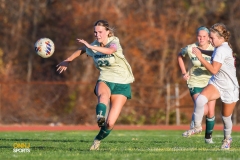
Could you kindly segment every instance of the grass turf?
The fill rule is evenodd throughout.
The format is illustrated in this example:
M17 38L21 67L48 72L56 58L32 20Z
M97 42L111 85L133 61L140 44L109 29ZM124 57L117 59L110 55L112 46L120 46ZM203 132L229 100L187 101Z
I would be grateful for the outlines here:
M26 160L30 159L53 160L82 159L86 160L97 159L102 159L106 160L111 159L118 160L142 160L149 159L147 160L172 159L210 159L212 160L217 159L239 159L240 147L240 137L239 132L232 133L233 141L230 151L223 151L219 149L222 143L221 142L223 138L222 131L214 131L213 138L215 144L204 144L204 134L193 136L189 138L185 138L181 137L182 131L113 131L113 132L105 139L101 142L100 151L89 151L89 147L91 146L93 139L97 133L97 131L91 131L47 132L0 132L0 159L22 159ZM13 153L13 146L20 143L30 144L30 153Z

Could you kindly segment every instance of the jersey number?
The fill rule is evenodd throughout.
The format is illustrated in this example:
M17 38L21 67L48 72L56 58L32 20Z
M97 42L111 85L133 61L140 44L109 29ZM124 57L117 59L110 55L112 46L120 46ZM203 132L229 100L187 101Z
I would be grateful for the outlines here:
M98 62L98 66L102 67L103 66L110 66L110 64L108 60L99 60Z

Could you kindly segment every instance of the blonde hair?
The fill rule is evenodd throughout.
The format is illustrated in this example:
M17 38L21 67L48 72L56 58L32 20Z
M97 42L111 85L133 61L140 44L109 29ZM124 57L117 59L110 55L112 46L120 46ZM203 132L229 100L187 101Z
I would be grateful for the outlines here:
M226 43L227 41L229 45L232 49L232 47L229 41L231 33L230 35L230 31L228 31L225 25L221 23L217 23L215 24L210 28L210 32L217 33L218 37L223 37Z
M94 27L97 26L101 26L105 27L106 30L110 32L109 33L108 37L110 37L114 36L114 29L110 27L107 21L105 20L97 20L99 21L95 22Z

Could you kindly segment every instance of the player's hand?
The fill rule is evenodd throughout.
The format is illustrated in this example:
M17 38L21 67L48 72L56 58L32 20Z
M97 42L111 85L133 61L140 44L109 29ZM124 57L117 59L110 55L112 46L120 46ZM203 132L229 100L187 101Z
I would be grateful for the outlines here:
M70 62L71 61L63 61L56 66L57 68L58 66L57 71L58 73L59 71L59 74L63 72L64 71L66 71L68 66Z
M92 47L91 46L89 43L82 39L77 39L78 42L82 43L88 48Z
M189 74L190 73L187 73L183 75L183 79L187 81L190 77Z
M192 50L192 52L195 56L196 54L196 56L198 59L202 57L202 53L201 52L197 47L193 47Z

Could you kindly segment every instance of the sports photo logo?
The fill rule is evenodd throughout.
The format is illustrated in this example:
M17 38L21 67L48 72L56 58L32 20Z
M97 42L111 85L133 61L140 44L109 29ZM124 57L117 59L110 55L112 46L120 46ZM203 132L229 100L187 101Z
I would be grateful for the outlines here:
M30 143L14 143L13 146L13 152L16 153L20 152L21 153L29 153L30 151Z

